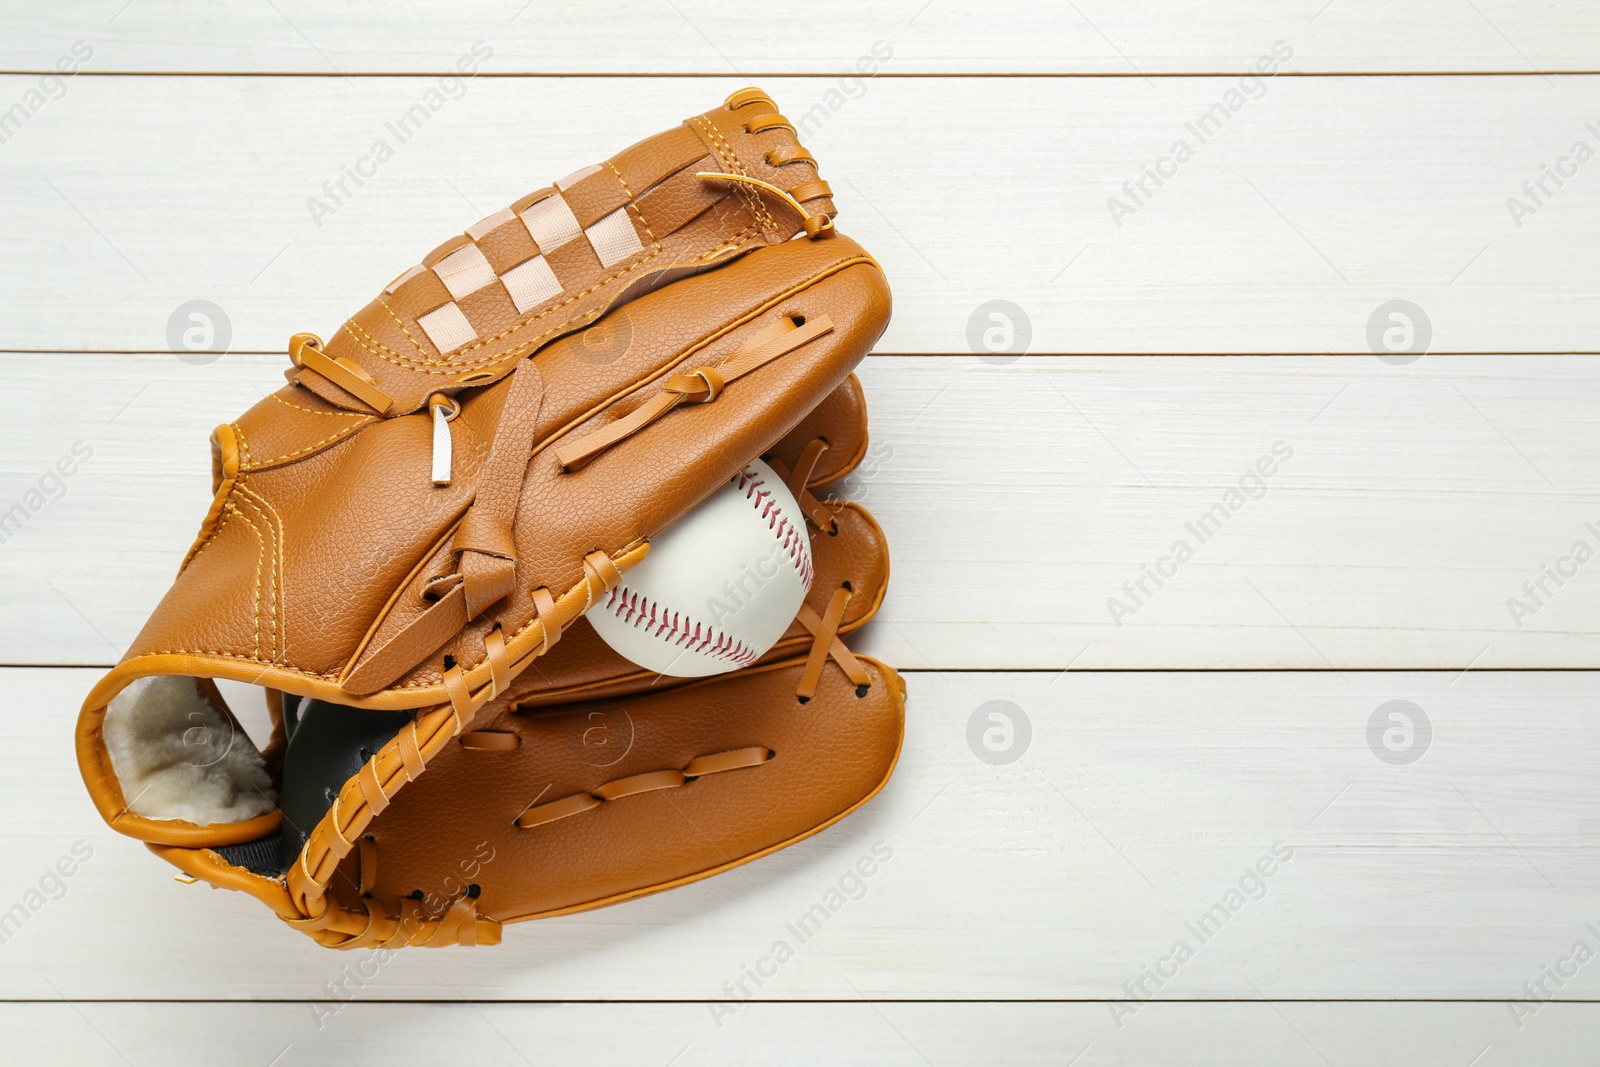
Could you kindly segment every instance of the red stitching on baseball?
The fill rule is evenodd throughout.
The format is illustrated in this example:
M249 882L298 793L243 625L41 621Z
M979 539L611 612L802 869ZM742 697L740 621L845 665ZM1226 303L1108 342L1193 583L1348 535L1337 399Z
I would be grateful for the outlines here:
M707 625L674 611L670 612L651 599L621 584L612 590L603 606L623 622L638 628L654 629L653 636L666 638L669 643L742 666L753 664L760 656L742 642Z
M803 526L798 527L791 523L771 491L766 489L763 477L748 466L734 478L739 489L745 490L746 497L767 522L793 566L800 575L806 588L810 588L814 578L814 568L809 552L803 549L806 544Z
M753 664L760 656L741 641L713 627L666 608L622 583L611 590L603 607L628 625L653 631L653 636L666 639L669 643L743 666ZM803 526L792 524L761 476L751 468L746 468L732 479L763 518L809 590L815 576Z

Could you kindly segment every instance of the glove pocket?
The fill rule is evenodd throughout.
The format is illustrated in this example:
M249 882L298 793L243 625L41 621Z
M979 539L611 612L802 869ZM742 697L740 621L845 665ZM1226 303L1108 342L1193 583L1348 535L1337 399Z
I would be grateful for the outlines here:
M435 917L451 899L468 895L480 921L504 923L586 910L697 881L763 856L817 833L859 808L882 789L895 767L904 731L904 688L898 674L872 660L862 660L872 681L863 693L839 672L829 672L813 700L801 706L794 695L802 664L791 659L658 693L517 714L497 703L366 829L371 847L347 857L329 886L335 908L345 912L382 911L388 922L403 924L415 901L432 902ZM366 898L357 900L350 887L365 887Z

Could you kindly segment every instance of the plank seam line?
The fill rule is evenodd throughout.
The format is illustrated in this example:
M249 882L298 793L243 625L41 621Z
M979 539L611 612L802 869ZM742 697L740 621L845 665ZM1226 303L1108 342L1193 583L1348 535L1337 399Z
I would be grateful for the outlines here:
M1170 1004L1395 1004L1471 1004L1504 1005L1505 997L1274 997L1264 1000L1258 997L1192 997L1188 998L1156 998L1141 1003ZM1126 998L1109 997L1009 998L828 997L824 998L764 998L744 1003L759 1005L776 1004L860 1004L863 998L873 1003L914 1004L1103 1004L1124 1002ZM100 998L76 997L69 1001L57 998L0 998L0 1004L193 1004L242 1005L277 1004L297 1005L323 1003L324 999L275 998L224 999L212 998ZM698 998L540 998L476 999L476 1004L519 1005L694 1005L725 1002L723 997ZM401 1005L422 1005L467 1006L459 999L400 998L359 1001L352 1006ZM1576 1005L1600 1004L1600 998L1559 998L1545 1003Z
M1188 78L1199 79L1232 79L1258 73L1248 68L1234 71L1180 71L1158 72L1114 71L1025 71L877 72L872 78L897 80L932 79L1031 79L1035 80ZM75 77L102 78L305 78L424 79L459 75L454 71L346 71L108 70L80 71ZM1496 69L1492 70L1302 71L1280 71L1275 78L1475 78L1596 77L1600 69L1570 69L1514 70ZM545 80L576 78L599 79L729 79L727 72L635 72L601 71L547 72L481 71L474 78ZM755 71L738 75L748 80L777 78L790 79L833 79L852 73L847 70L825 71ZM56 73L53 69L0 69L0 76L36 77Z

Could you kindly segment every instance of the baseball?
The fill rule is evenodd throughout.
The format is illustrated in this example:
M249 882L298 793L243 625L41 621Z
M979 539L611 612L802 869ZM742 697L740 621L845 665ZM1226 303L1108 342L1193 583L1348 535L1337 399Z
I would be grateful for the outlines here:
M805 520L792 494L769 466L755 459L727 484L652 540L650 553L586 616L603 640L620 655L645 669L671 677L702 677L731 671L755 662L777 642L795 618L813 579L813 565Z

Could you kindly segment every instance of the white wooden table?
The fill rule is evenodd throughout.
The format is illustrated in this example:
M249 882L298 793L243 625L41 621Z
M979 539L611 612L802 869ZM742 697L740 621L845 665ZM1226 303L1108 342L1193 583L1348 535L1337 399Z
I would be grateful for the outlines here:
M11 703L0 781L0 912L22 903L28 919L0 937L0 1061L35 1063L609 1063L1590 1064L1600 1016L1600 679L1600 450L1600 161L1600 6L1503 0L802 2L372 3L2 2L0 21L0 364L10 385L0 428L0 511L24 502L29 517L0 544L0 669ZM404 953L383 967L313 947L243 897L175 883L163 863L103 827L79 784L69 741L77 704L163 592L209 497L207 433L278 382L290 332L331 329L419 250L545 181L704 108L753 80L800 118L852 233L881 259L895 288L895 322L861 372L872 404L873 461L850 481L890 534L895 579L863 648L908 671L906 752L886 792L841 826L735 873L616 908L510 928L497 950ZM773 978L745 979L783 929L880 841L893 857ZM320 213L309 204L433 86L446 100L367 184ZM168 317L191 299L222 309L231 351L208 364L174 355ZM974 352L995 299L1030 336L1026 352ZM1004 763L967 739L996 700L1015 729ZM1373 350L1395 300L1410 302L1411 337ZM473 48L489 53L475 79L440 81ZM76 444L77 473L29 496ZM1227 516L1202 542L1188 527L1220 501ZM1193 555L1130 591L1183 540ZM1276 50L1278 76L1240 79ZM462 148L495 140L492 170ZM1245 477L1277 449L1271 477ZM846 74L876 53L880 74Z

